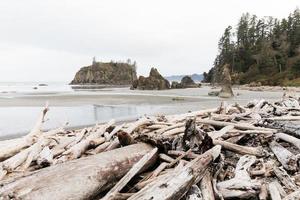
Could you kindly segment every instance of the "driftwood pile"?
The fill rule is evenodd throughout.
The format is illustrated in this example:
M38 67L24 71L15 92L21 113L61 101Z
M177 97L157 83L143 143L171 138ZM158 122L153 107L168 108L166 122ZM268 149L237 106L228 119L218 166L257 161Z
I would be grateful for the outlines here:
M177 115L149 117L143 117L134 122L119 124L113 121L77 130L65 130L61 128L45 132L41 130L48 108L44 109L35 126L29 134L21 138L0 141L0 199L101 199L105 200L120 199L138 200L177 199L197 200L230 199L282 199L286 200L295 199L300 199L300 184L299 161L300 155L300 111L299 98L284 96L283 100L273 103L262 100L256 100L249 102L247 106L221 104L218 108Z

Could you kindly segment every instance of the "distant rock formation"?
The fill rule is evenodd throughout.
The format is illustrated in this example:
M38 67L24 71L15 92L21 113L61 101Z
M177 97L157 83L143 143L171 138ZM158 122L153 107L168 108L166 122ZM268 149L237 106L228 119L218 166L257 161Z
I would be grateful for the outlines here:
M203 78L203 74L194 74L190 75L179 75L165 76L164 78L168 80L170 82L180 82L182 78L186 76L190 76L191 77L193 81L197 82L201 82L202 81L204 77Z
M175 81L172 82L171 88L174 89L189 88L196 88L201 86L201 84L196 84L190 76L184 76L181 80L181 82L179 83Z
M136 67L135 64L124 63L112 62L107 63L101 62L96 62L94 58L92 66L91 64L91 66L82 67L76 74L74 78L71 83L73 85L92 84L96 84L119 85L130 85L134 82L133 81L137 79L136 71Z
M132 85L131 89L150 90L159 90L170 89L170 85L169 81L164 78L158 71L156 68L151 68L151 70L149 76L149 77L140 76L139 79L134 81Z
M234 96L232 89L231 82L230 69L228 64L225 64L223 67L223 69L221 79L221 86L222 88L219 94L219 97L224 98L229 98Z

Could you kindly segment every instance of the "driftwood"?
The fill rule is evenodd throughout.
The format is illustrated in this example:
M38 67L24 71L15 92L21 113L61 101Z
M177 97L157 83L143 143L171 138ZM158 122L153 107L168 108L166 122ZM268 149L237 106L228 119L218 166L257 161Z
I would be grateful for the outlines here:
M249 198L254 196L257 194L261 187L261 183L259 181L253 180L250 177L247 170L254 164L256 159L255 156L249 156L245 155L240 158L237 164L237 166L235 170L235 175L232 179L217 183L218 190L222 193L222 195L225 199L228 198Z
M299 193L300 177L298 171L300 152L300 102L299 98L288 97L273 103L263 100L254 100L243 106L224 102L217 108L166 116L145 116L135 121L115 125L113 119L109 122L76 129L65 130L60 128L43 132L42 126L48 107L44 109L31 132L24 137L10 140L0 141L0 199L142 199L173 199L192 200L199 199L203 200L216 199L298 199Z
M0 161L6 158L10 157L14 155L20 151L24 148L29 146L34 143L35 139L40 136L41 132L41 128L44 121L45 116L48 111L49 110L47 104L46 107L44 109L41 113L36 123L33 128L28 135L24 136L25 137L15 139L0 141Z
M281 200L280 192L279 191L276 183L274 182L270 182L272 183L269 183L268 187L270 195L272 200Z
M300 139L294 137L284 133L278 133L277 132L276 137L282 140L290 143L297 147L299 150L300 148Z
M143 167L145 170L147 164L151 164L156 158L158 149L156 148L153 149L153 150L142 157L130 170L112 189L108 192L104 198L101 199L106 200L111 200L116 199L116 195L121 192L121 191L134 176L141 171L142 171Z
M264 156L265 154L265 153L262 148L258 147L247 147L235 144L230 143L225 141L217 140L215 140L212 142L216 145L220 145L225 149L227 149L233 151L242 155L250 154L251 155L260 156Z
M208 171L207 170L203 177L200 183L200 188L202 195L203 199L208 200L213 200L215 199L214 192L212 185L212 180L211 173Z
M32 199L30 200L39 199L88 199L97 195L101 192L111 187L113 182L115 182L128 172L133 165L146 154L153 149L151 146L144 144L136 144L122 148L96 155L67 162L62 164L49 167L5 185L0 188L0 197L4 199L11 198ZM149 167L151 166L149 162Z
M276 142L274 140L271 144L270 142L270 147L273 152L277 158L279 162L283 165L284 168L290 171L296 171L297 169L297 161L296 156L289 151L285 148Z
M175 173L174 171L172 172L162 179L153 183L148 185L137 193L129 198L129 200L137 200L137 199L141 200L152 199L152 200L159 199L180 199L188 190L193 184L197 182L200 177L204 174L205 170L211 162L219 156L221 148L220 146L215 146L212 150L208 151L202 155L201 155L192 161L183 168Z

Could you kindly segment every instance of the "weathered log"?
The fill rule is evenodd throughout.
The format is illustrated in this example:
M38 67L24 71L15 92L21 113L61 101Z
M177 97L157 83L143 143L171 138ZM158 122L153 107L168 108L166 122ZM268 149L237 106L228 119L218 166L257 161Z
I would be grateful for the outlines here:
M264 184L262 184L261 189L259 195L259 199L262 200L267 200L268 196L268 191L267 186L264 182Z
M253 156L245 155L240 158L237 164L235 171L235 175L232 179L217 183L218 190L222 193L222 195L225 199L230 198L245 198L254 197L258 192L260 190L261 184L260 182L256 180L252 180L249 175L247 170L254 164L256 159L255 156Z
M230 125L229 126L225 126L225 127L218 131L213 132L209 132L208 134L212 139L216 139L221 137L228 132L234 128L234 126Z
M95 130L97 131L89 134L86 138L81 140L80 142L73 146L65 152L63 154L64 156L62 157L66 157L67 160L70 160L78 158L86 151L94 140L100 138L104 133L108 127L109 127L116 122L113 120L112 120L106 124L100 126L99 130ZM61 159L64 160L64 158ZM104 140L103 141L104 143Z
M284 168L290 171L296 171L297 169L297 160L295 155L285 148L278 143L274 141L269 144L271 145L269 145L272 151L275 155L280 163L281 163Z
M245 130L257 130L268 131L272 131L274 133L278 131L275 129L266 128L253 126L253 125L245 123L236 123L228 122L218 121L206 119L197 119L197 122L205 124L208 124L219 127L231 126L229 125L233 126L238 129Z
M175 199L180 199L188 191L190 187L198 181L203 175L205 171L208 166L215 158L219 156L221 148L221 146L215 146L215 147L203 154L198 157L189 163L180 170L174 172L174 171L166 175L167 176L149 184L137 193L129 198L129 200L146 200L153 199L151 200L162 199L168 200Z
M284 133L278 133L274 136L276 136L276 138L278 138L282 140L292 144L298 148L300 151L300 139L297 138Z
M275 183L274 182L270 182L272 183L269 183L268 187L270 195L272 200L281 200L280 192L279 191Z
M276 167L278 166L273 166L273 171L276 176L281 183L290 191L293 191L297 189L298 188L292 179L289 175L284 169L280 168Z
M102 200L111 200L116 199L116 195L121 191L132 178L142 170L142 168L146 169L145 164L146 166L149 162L152 163L153 163L153 159L156 160L157 156L157 152L158 150L159 149L155 148L153 150L145 155L135 164L133 166L125 176L108 192Z
M159 158L163 161L171 163L175 161L176 160L171 157L165 154L161 153L160 155L159 153Z
M8 140L0 141L0 161L12 156L21 151L22 149L27 147L34 143L37 137L38 138L41 134L41 128L44 121L45 116L49 109L47 104L46 106L41 113L33 128L28 135L25 136L20 138L12 139Z
M90 199L101 192L112 187L114 183L124 176L137 161L154 148L143 143L132 145L96 155L83 158L48 167L27 176L17 179L13 182L7 184L3 184L0 190L0 198L6 199L10 198L35 200L36 199L71 199L73 200ZM149 168L152 163L149 163Z
M197 185L192 185L188 192L187 191L186 198L184 199L189 200L205 200L205 198L203 196L201 191Z
M283 198L283 200L299 200L300 198L300 190L298 190L296 191L292 193L291 193Z
M200 183L200 187L203 199L206 200L215 200L214 193L212 185L212 180L211 173L207 170L202 179Z
M213 140L213 143L216 145L220 145L225 149L229 149L227 150L233 151L242 155L250 154L251 155L259 156L261 157L265 155L265 153L261 147L251 147L243 146L235 144L230 143L225 141L217 140Z

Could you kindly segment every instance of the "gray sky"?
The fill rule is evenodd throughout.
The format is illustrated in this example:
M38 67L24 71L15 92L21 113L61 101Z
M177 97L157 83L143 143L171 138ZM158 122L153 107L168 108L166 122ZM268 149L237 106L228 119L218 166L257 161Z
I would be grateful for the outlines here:
M217 53L217 43L226 26L231 25L235 26L242 13L248 12L261 16L285 17L296 8L300 6L300 0L211 0L205 1L193 0L78 0L0 0L0 81L70 81L81 66L89 65L95 55L98 61L123 60L130 58L137 61L138 67L138 74L148 75L150 67L157 67L163 75L201 73L210 68Z

